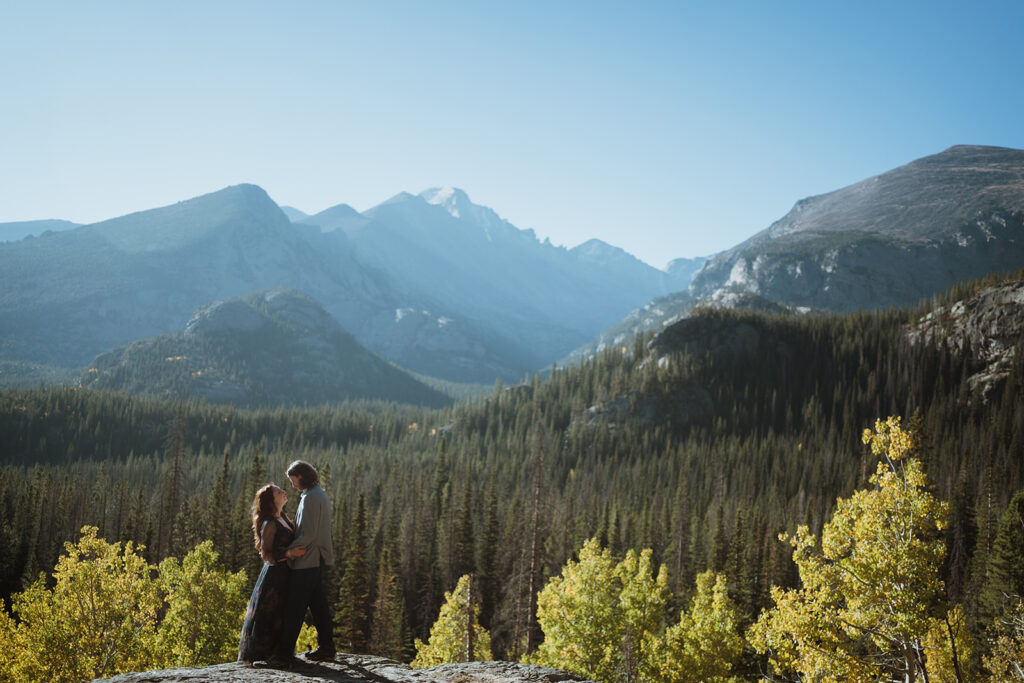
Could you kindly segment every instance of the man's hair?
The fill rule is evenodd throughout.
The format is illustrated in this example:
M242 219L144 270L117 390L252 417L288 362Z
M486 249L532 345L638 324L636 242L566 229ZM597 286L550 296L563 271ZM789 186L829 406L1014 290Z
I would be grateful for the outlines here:
M319 484L319 477L317 472L313 466L304 461L296 460L289 465L286 472L289 477L294 476L298 478L300 489L307 490Z

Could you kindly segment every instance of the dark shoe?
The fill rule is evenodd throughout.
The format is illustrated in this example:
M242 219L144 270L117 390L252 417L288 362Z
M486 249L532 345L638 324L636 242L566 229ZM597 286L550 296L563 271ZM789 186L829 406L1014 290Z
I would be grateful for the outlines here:
M266 660L253 661L253 667L257 668L280 669L289 669L293 668L300 662L294 657L282 657L277 655L273 655Z
M337 653L336 650L325 650L322 648L318 648L307 652L303 653L307 660L318 661L335 661Z

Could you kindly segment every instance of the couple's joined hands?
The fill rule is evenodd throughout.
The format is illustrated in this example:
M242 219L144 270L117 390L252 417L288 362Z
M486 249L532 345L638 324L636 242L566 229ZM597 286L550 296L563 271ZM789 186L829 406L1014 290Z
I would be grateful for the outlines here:
M285 556L292 559L296 558L301 557L306 553L306 548L301 546L289 549L285 552Z

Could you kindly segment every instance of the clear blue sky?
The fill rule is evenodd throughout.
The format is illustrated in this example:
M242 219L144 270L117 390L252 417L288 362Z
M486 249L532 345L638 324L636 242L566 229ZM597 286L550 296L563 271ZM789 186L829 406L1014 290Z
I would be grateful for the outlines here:
M362 211L399 192L453 184L520 227L569 247L596 236L660 267L673 257L706 255L732 246L779 218L800 198L829 191L960 143L1024 148L1024 2L1000 2L642 2L228 2L51 2L4 3L0 23L0 221L53 218L90 222L170 203L246 181L263 186L276 201L313 213L343 201Z

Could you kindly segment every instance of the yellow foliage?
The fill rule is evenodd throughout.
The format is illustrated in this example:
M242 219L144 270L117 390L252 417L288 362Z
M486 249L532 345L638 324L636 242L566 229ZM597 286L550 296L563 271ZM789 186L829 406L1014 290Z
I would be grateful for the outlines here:
M561 668L586 675L599 680L613 680L619 665L619 651L622 635L622 620L618 600L620 590L615 581L615 562L609 549L602 549L596 539L586 541L579 554L579 560L567 562L560 576L552 577L538 595L537 606L537 618L544 633L544 640L532 661L539 664Z
M296 652L304 652L316 649L318 646L318 638L316 630L313 626L304 623L301 628L296 643Z
M743 651L744 641L737 632L738 615L728 595L725 575L708 571L697 576L695 593L688 611L681 612L679 622L668 628L658 644L657 675L653 679L670 683L722 683L731 680L732 668Z
M427 644L418 639L415 640L416 656L410 666L417 667L429 667L447 663L468 661L466 647L468 609L470 601L470 577L466 575L460 578L455 589L445 593L445 602L442 606L437 621L432 625ZM492 659L490 633L476 622L480 611L479 604L474 603L471 621L474 639L473 661L486 661Z
M645 549L639 555L632 550L618 563L612 558L610 550L601 548L595 538L584 543L577 562L569 560L560 576L552 577L538 596L538 620L544 632L544 641L530 661L576 672L600 680L646 681L658 679L660 637L664 629L667 600L667 570L663 565L654 576L651 549Z
M160 667L196 666L233 661L237 655L239 635L247 603L247 578L244 570L231 574L221 567L211 541L205 541L198 545L180 561L173 557L165 559L160 565L159 585L165 596L167 611L159 625L156 636L156 661Z
M1007 618L996 621L994 626L998 635L990 654L983 659L984 666L990 671L992 683L1010 681L1024 681L1024 601L1018 598L1016 606Z
M151 568L131 544L110 543L97 537L97 527L86 526L77 544L67 543L54 572L55 585L52 592L41 578L13 599L13 608L19 622L14 632L14 661L9 674L13 680L83 681L108 676L118 672L145 669L152 660L152 645L158 610L162 603L158 589L150 574Z
M943 618L934 619L923 643L930 680L947 681L961 680L964 669L973 658L974 644L970 637L964 612L960 606L956 606L945 614Z
M832 519L823 527L820 551L808 528L801 526L790 540L803 587L795 590L771 590L776 606L762 615L750 632L749 641L760 653L767 653L774 666L823 682L845 680L877 680L890 676L917 676L925 656L921 643L933 625L944 590L940 577L945 548L940 532L945 526L946 506L927 491L925 475L914 453L917 444L914 432L902 429L899 418L889 418L864 433L864 441L882 460L870 480L874 488L855 492L849 499L839 499Z
M54 588L47 587L44 575L12 599L14 620L0 608L0 683L47 681L86 681L128 671L143 671L167 666L198 665L235 659L240 628L246 603L246 578L244 572L231 574L219 567L210 541L200 544L181 561L171 557L161 563L158 577L132 544L110 543L97 536L97 527L86 526L77 544L67 543L53 573Z

